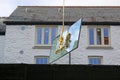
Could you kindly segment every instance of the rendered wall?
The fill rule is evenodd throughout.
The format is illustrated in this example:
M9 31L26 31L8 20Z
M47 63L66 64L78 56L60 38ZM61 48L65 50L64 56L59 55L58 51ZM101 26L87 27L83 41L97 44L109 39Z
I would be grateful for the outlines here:
M79 45L78 49L74 50L76 51L71 52L71 64L89 64L88 57L89 56L103 56L103 61L102 61L103 63L101 64L106 65L120 65L120 26L110 26L110 30L111 44L108 48L96 48L98 47L94 48L88 48L89 44L88 46L88 26L82 26L81 31ZM62 58L53 63L54 64L69 64L69 56L67 55Z
M4 63L23 63L34 64L35 62L34 57L37 56L49 56L50 50L51 49L34 49L35 35L35 26L33 25L9 25L11 26L7 26L6 29L6 35L5 44L6 42L5 47L5 52L4 56L5 54L4 60L5 58Z
M5 45L4 47L5 43L5 35L0 35L0 63L3 63L4 49Z
M5 51L4 58L5 63L34 63L34 56L49 56L50 50L51 49L33 49L34 45L35 33L35 26L33 25L25 26L27 25L10 25L12 26L7 26L6 31L5 47ZM88 26L82 26L81 31L80 39L79 44L79 48L72 52L71 53L71 63L74 64L88 64L88 56L103 56L103 62L102 64L116 65L120 65L120 37L120 26L110 26L110 30L111 44L109 47L110 48L91 48L93 49L88 48ZM69 64L69 55L67 55L65 56L53 63L54 64ZM58 34L59 34L61 30L60 26L58 26ZM24 52L22 55L20 52L22 49ZM25 29L23 30L21 30L21 27L25 27Z

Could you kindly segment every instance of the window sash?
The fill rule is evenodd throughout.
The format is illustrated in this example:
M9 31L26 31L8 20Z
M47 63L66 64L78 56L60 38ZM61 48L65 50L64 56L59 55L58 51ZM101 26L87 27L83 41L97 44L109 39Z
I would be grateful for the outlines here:
M42 38L42 28L37 28L37 35L36 44L41 44Z
M94 28L89 28L89 43L90 45L94 45Z
M53 41L56 37L56 27L53 27L51 31L51 43L52 45Z
M108 28L104 28L104 45L108 45L109 43L109 29Z
M97 45L101 45L102 43L102 29L100 28L96 28L96 39Z
M101 62L100 58L90 58L89 60L89 64L101 64Z
M102 64L102 57L89 57L89 64L98 65Z
M35 63L38 64L48 64L48 57L35 57Z
M49 29L51 28L44 28L44 44L49 44L49 36L50 38L49 33Z

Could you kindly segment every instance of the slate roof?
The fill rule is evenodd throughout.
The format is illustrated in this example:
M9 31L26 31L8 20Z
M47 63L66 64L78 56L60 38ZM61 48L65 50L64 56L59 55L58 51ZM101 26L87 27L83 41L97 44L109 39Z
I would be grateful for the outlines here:
M88 22L105 22L103 21L110 22L120 22L120 6L114 7L107 6L109 7L105 6L101 7L96 6L98 7L93 6L89 7L81 6L66 6L65 9L65 21L75 21L79 19L79 18L83 18L83 21ZM57 22L61 22L62 20L62 7L60 6L18 6L15 11L11 14L7 20L8 21L41 21L50 22L48 21Z
M6 19L4 17L0 17L0 35L4 35L5 33L6 25L2 22Z

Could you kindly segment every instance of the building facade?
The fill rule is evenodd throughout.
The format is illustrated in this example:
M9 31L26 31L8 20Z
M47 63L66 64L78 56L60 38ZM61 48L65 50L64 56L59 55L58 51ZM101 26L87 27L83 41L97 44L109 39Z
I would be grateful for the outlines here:
M61 33L62 19L62 7L56 7L50 6L52 7L44 6L20 6L16 8L16 9L8 18L4 23L6 24L5 45L3 60L4 63L17 63L38 64L48 64L49 62L50 51L52 42L55 38L55 37ZM80 18L83 18L79 43L79 47L75 50L71 52L71 64L93 64L112 65L119 65L120 63L120 46L119 42L120 42L119 36L120 32L120 7L109 7L111 6L105 7L89 7L71 6L72 7L68 6L69 7L65 7L65 29L66 29ZM54 64L69 64L69 54L68 54L53 63Z

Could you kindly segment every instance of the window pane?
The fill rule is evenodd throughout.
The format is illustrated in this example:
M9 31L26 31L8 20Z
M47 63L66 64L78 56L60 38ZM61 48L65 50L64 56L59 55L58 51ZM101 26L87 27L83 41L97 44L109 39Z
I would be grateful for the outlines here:
M44 28L44 44L48 44L49 42L49 28Z
M101 45L101 28L97 28L96 30L97 36L97 45Z
M36 58L36 64L40 64L41 62L42 61L38 58Z
M108 28L104 28L104 44L107 45L109 44L109 33Z
M42 32L42 28L37 28L37 42L36 40L37 44L41 44Z
M89 64L101 64L101 58L97 57L99 58L89 58Z
M93 59L90 58L89 60L89 64L93 64Z
M52 43L56 36L56 28L52 28L51 37L51 43Z
M43 64L47 64L48 63L48 59L46 58L43 59Z
M90 45L94 45L94 28L90 28L89 31L89 43Z
M48 58L44 58L41 57L37 58L36 59L36 64L48 64Z

